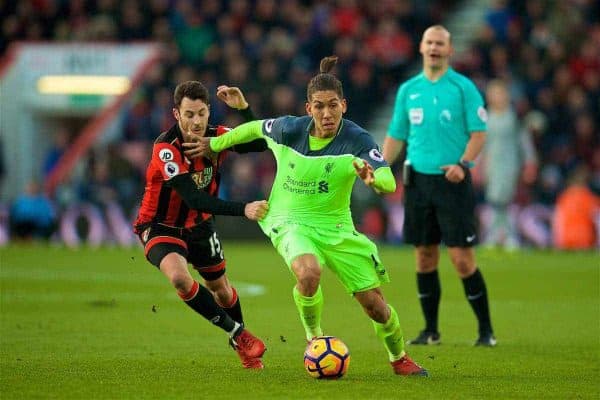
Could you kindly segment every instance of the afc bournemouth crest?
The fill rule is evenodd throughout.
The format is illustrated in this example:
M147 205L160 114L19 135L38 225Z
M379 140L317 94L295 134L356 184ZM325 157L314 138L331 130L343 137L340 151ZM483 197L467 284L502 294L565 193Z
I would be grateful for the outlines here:
M208 186L210 183L212 179L213 173L213 168L214 167L210 166L201 171L191 174L191 176L194 182L195 182L198 189L202 189Z

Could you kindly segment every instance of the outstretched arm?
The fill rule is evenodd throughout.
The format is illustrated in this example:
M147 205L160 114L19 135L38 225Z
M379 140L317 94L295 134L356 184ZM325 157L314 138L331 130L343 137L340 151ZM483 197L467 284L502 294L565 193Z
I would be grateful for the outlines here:
M205 156L211 156L233 146L244 144L250 151L262 151L266 150L267 146L262 134L262 121L253 121L241 125L234 129L218 137L206 137L198 138L192 143L183 143L183 147L188 148L185 152L188 157L188 152L193 153L194 157ZM213 141L216 143L213 148Z
M223 200L210 195L204 191L196 189L196 185L189 173L176 176L169 181L170 186L179 194L189 208L215 215L245 216L249 219L255 221L262 219L268 210L268 203L264 200L247 203L236 202Z
M236 109L244 120L244 122L254 121L256 118L244 96L243 92L237 87L230 87L226 85L222 85L217 88L217 97L231 108ZM190 159L206 156L210 158L214 158L214 153L211 154L195 141L183 143L184 150L185 155ZM238 153L257 152L262 152L268 148L264 140L260 139L252 142L239 145L230 149Z
M257 139L263 138L262 129L262 119L257 121L247 122L220 136L211 138L204 138L209 145L210 150L216 152L220 152L235 145L250 142Z
M236 87L231 87L224 85L222 85L217 88L217 97L224 102L230 107L236 109L244 119L244 122L249 122L257 119L246 100L241 90ZM259 152L265 151L268 147L263 139L258 139L251 142L233 146L231 150L238 153Z

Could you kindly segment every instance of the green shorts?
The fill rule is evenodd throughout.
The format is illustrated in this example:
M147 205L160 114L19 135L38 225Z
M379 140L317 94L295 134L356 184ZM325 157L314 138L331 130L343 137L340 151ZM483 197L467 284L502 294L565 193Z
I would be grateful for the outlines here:
M315 255L321 265L326 267L333 271L349 293L352 294L379 287L381 283L389 282L389 276L379 257L376 245L364 235L353 230L331 229L318 228L297 224L287 224L285 225L271 228L268 234L274 246L285 261L289 268L296 257L305 254Z

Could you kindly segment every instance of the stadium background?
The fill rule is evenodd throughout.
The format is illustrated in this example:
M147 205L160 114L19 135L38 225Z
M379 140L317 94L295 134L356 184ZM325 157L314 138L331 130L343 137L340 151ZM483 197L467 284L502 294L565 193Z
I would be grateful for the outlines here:
M532 135L539 160L537 179L531 184L520 183L513 209L523 245L552 247L552 218L556 197L566 188L569 177L583 166L588 170L588 187L600 194L600 6L593 0L549 1L481 1L341 0L336 1L212 0L96 0L34 0L13 2L1 1L0 80L1 141L0 244L9 243L10 209L16 198L39 182L59 216L59 227L52 240L76 246L82 243L131 245L136 242L129 228L143 189L143 175L153 139L172 124L171 94L176 83L194 78L205 83L213 95L219 83L240 86L258 117L304 114L305 87L322 57L333 53L341 57L336 72L342 80L349 103L348 117L368 128L380 144L383 139L397 86L419 67L418 43L425 26L441 22L451 30L456 51L451 64L476 82L483 94L490 79L502 78L508 81L514 105L522 121ZM402 191L380 199L356 184L353 202L354 217L362 230L382 242L401 243ZM224 168L222 198L245 200L267 197L275 167L270 153L230 157ZM115 95L83 92L44 93L38 80L51 72L61 76L72 74L118 75L127 78L128 86ZM254 225L235 220L235 224L220 223L224 237L260 237ZM236 126L241 120L212 97L211 123ZM487 206L483 201L483 184L478 179L481 223L485 227Z

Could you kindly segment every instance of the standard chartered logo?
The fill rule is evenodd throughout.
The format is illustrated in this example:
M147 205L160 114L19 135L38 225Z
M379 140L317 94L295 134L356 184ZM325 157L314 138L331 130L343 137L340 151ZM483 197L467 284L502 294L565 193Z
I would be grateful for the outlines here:
M311 195L319 193L328 193L329 191L328 182L324 180L319 181L311 180L305 180L295 179L288 175L285 182L283 184L283 189L289 192L297 194L306 195Z

